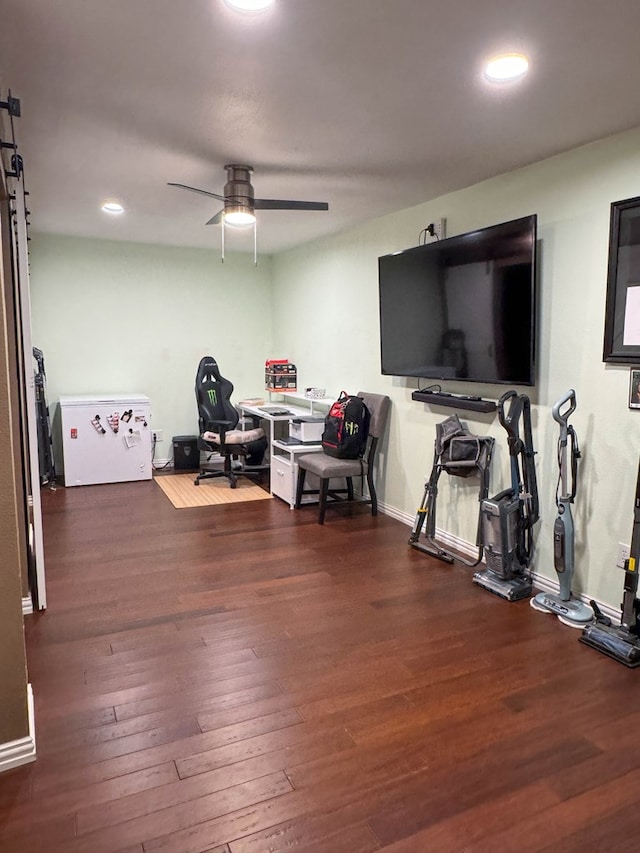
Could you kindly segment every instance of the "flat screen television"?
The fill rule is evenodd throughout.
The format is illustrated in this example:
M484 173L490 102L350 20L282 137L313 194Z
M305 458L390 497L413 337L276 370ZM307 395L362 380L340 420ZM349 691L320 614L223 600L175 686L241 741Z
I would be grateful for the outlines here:
M438 380L463 380L473 382L525 385L535 385L536 293L536 258L537 216L533 215L379 257L379 279L381 363L382 374Z

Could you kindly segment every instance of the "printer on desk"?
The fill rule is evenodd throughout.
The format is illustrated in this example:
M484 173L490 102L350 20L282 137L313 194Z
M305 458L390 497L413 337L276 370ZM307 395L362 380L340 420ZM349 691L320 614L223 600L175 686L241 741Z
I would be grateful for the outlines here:
M291 438L295 438L303 443L316 444L320 443L324 429L325 417L304 416L292 418L289 427L289 433Z

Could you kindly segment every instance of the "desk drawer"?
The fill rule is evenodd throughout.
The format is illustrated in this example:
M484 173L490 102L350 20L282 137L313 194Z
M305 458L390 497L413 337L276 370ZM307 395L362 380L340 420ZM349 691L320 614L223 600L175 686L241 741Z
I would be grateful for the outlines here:
M294 474L297 474L297 466L292 465L286 458L279 456L273 456L271 460L271 490L273 494L281 498L292 505L295 501L295 483Z
M296 490L298 471L298 465L283 456L273 456L271 460L270 474L271 478L271 492L284 500L293 507L295 503ZM319 480L315 475L308 473L305 480L305 489L319 489ZM307 495L302 497L302 504L315 503L318 499L316 495Z

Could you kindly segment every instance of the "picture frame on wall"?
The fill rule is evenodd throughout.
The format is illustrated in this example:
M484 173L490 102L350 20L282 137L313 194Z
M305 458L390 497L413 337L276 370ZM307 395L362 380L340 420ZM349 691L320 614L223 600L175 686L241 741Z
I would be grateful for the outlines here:
M611 203L609 250L603 355L603 362L625 364L640 364L640 196Z
M632 369L630 372L629 397L629 409L640 409L640 369Z

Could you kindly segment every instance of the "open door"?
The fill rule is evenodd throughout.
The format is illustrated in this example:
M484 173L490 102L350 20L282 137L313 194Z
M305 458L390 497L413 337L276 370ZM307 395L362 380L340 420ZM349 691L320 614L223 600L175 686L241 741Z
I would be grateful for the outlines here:
M10 115L10 121L4 121L0 127L3 143L3 180L0 184L0 194L2 198L2 264L6 283L12 282L11 292L14 321L11 332L15 342L15 364L10 365L11 405L17 459L15 492L20 503L19 512L25 526L21 534L24 552L24 566L20 566L22 574L28 577L28 591L36 609L46 609L46 593L38 447L38 425L32 344L26 197L23 166L14 137L13 118L19 115L19 101L10 97L4 106Z

